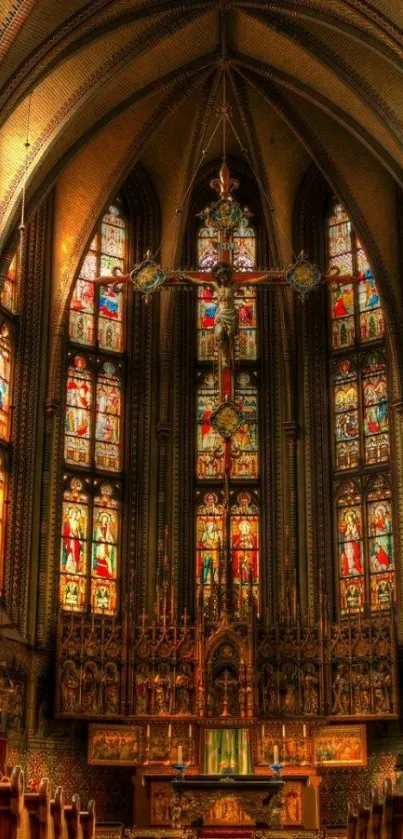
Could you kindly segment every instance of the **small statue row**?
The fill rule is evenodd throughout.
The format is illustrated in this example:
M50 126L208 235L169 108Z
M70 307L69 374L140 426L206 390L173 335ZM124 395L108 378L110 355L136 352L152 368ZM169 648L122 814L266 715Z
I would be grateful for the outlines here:
M301 714L308 715L316 715L319 711L319 682L318 671L314 664L308 663L300 670L294 665L287 662L278 671L270 664L264 665L259 674L259 708L261 715L266 716L279 713L293 715Z
M333 698L332 713L340 715L357 715L376 714L383 715L393 713L392 673L389 665L382 661L371 665L367 663L358 663L351 666L346 663L341 663L335 668L332 687Z
M135 714L166 714L187 715L193 712L192 696L193 692L193 678L191 666L185 663L180 664L177 670L172 671L168 664L160 664L155 672L150 672L147 664L143 662L137 666L135 678Z
M60 683L60 713L84 714L118 714L120 709L120 673L117 665L114 661L107 662L102 671L94 661L87 661L81 670L72 659L67 659L63 665Z

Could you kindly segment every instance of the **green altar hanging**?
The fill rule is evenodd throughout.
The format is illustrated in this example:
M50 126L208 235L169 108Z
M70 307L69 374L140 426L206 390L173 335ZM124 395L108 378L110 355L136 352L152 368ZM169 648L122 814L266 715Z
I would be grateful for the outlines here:
M205 731L204 761L203 772L209 775L223 775L227 774L242 775L249 775L253 774L251 755L250 732L244 729L228 729L209 729Z

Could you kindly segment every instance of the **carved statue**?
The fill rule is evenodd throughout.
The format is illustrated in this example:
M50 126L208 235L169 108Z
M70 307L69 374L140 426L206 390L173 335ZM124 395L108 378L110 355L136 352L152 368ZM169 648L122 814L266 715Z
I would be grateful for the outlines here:
M332 709L333 713L343 714L345 715L350 713L350 690L348 669L345 664L339 664L336 673L332 688L334 699L333 707Z
M260 681L261 697L261 704L264 716L273 713L276 709L277 702L276 685L276 678L274 670L271 665L266 665L261 673Z
M135 679L135 710L136 714L146 714L148 710L149 678L148 677L147 666L144 664L140 664L138 668Z
M99 685L98 670L96 664L90 661L86 663L82 674L81 683L81 705L83 713L96 713L98 706L98 689Z
M109 662L106 664L105 673L103 678L104 688L104 709L107 714L116 714L119 709L119 686L120 680L117 665L113 662Z
M284 694L283 699L283 712L289 714L293 714L297 713L298 698L297 693L296 676L295 672L290 673L290 672L283 672L282 678L282 682Z
M173 708L173 684L166 665L160 665L160 670L154 678L153 689L153 709L156 714L164 714L171 713Z
M16 732L20 732L24 730L25 707L25 693L24 684L21 682L16 682L14 693L11 701L8 706L7 723L8 728Z
M79 679L74 661L68 660L64 664L61 679L61 708L62 712L78 712L78 699Z
M391 713L391 691L392 679L391 674L386 664L382 663L378 665L378 669L373 671L374 703L374 709L376 713Z
M313 666L308 666L303 676L303 706L304 714L310 715L318 713L319 701L319 681L314 669Z
M175 713L180 714L190 714L190 687L191 683L187 666L183 665L176 677L175 682Z

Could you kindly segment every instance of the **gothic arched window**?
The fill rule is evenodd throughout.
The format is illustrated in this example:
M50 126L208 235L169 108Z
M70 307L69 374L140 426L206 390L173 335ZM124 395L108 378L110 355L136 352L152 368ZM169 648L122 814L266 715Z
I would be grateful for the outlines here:
M95 284L96 277L110 275L116 265L124 272L127 253L127 223L118 198L104 215L83 261L72 294L69 316L69 343L66 378L64 460L66 470L61 541L60 602L63 609L80 611L90 607L94 613L114 614L117 608L118 596L119 550L122 453L123 390L124 384L123 356L125 337L125 296L123 290L110 285Z
M225 472L226 442L212 424L212 417L220 401L220 387L214 329L216 310L216 299L213 285L199 285L197 311L196 472L199 499L196 511L196 573L198 601L207 618L216 619L222 606L222 591L226 586L232 593L234 611L241 618L245 618L253 602L259 611L259 526L260 522L258 492L259 471L257 329L257 304L255 287L237 283L235 287L235 303L238 321L235 342L234 399L244 420L231 438L229 476L229 512L225 510L222 488ZM237 274L256 268L256 232L247 220L243 220L233 237L233 264ZM199 270L208 273L220 259L216 230L203 225L197 233L197 257ZM240 481L245 489L239 490Z
M11 458L12 404L12 393L14 374L14 364L13 317L17 310L17 275L19 254L17 250L10 263L0 296L0 596L3 589L4 575L5 540L7 512L7 501L9 481L9 466Z
M366 606L375 611L391 607L393 599L394 569L392 538L392 511L390 481L390 454L387 367L384 342L384 319L379 291L363 246L353 229L347 213L338 202L334 202L326 221L328 268L337 267L341 275L348 275L352 279L332 282L330 289L330 297L333 431L333 465L334 469L340 614L363 611Z

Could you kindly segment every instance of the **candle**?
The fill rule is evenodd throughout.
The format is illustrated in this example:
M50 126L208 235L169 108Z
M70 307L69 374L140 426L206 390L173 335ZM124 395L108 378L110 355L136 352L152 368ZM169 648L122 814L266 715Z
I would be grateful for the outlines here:
M193 725L189 724L189 739L191 739L192 735L192 726Z
M307 727L305 723L303 726L303 738L306 739L307 735Z
M279 765L279 750L277 745L274 745L273 752L273 761L274 765Z
M262 738L264 738L265 734L265 726L263 722L261 729Z
M150 724L147 725L147 730L146 735L148 740L150 737Z
M177 760L178 765L182 765L183 764L183 760L182 745L178 745L178 749Z
M286 736L286 729L285 724L283 724L282 729L282 736L284 740Z
M168 729L168 739L171 740L172 732L172 726L173 725L169 724Z

